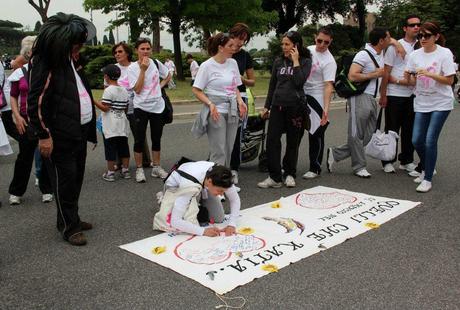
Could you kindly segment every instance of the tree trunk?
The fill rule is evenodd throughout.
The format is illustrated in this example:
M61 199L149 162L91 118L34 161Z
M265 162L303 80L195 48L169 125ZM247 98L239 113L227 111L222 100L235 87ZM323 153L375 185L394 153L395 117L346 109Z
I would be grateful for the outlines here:
M153 53L160 53L160 22L158 17L157 17L153 19L152 20L152 49Z
M140 26L139 25L138 16L134 15L136 14L129 13L129 17L130 37L130 42L136 42L142 32L142 30ZM130 9L132 8L128 8L129 12L133 12L134 11Z
M361 45L363 45L365 41L366 25L366 10L365 1L363 0L357 0L356 5L356 12L358 20L359 29L359 33L361 41Z
M170 5L171 11L170 17L171 25L170 25L173 36L174 56L174 61L176 66L177 74L177 80L184 80L181 48L180 37L180 26L181 22L179 4L177 0L170 0Z

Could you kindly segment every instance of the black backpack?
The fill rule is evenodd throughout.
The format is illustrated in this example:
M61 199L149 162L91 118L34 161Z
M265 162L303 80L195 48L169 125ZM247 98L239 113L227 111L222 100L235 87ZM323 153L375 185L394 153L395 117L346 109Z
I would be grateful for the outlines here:
M369 80L362 82L353 82L348 79L348 73L354 58L357 54L348 55L342 56L339 67L338 73L335 79L334 85L337 95L343 98L347 98L358 95L363 93L370 82ZM367 52L377 69L380 67L374 57L367 49L362 49ZM378 79L376 79L376 89L374 95L376 97L378 89Z

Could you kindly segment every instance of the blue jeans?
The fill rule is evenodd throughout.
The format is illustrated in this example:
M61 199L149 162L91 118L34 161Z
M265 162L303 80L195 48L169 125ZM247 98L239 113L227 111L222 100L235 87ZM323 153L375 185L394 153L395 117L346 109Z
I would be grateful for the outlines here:
M419 112L415 113L414 127L413 129L412 142L417 153L420 158L420 164L423 171L425 171L425 175L424 179L431 182L437 158L437 142L443 126L450 112L451 111L434 111L425 113Z

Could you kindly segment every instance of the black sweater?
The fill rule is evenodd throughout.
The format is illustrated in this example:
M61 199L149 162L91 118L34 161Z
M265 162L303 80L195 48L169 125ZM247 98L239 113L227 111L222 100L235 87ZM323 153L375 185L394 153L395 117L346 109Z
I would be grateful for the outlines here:
M40 139L44 139L50 136L55 140L81 140L82 136L80 121L80 102L76 79L70 61L63 66L52 70L48 69L44 62L37 57L34 60L30 70L30 85L28 97L28 115L31 123L37 135ZM87 140L94 143L97 143L95 123L96 116L93 104L93 117L89 124L90 128L88 133ZM89 95L93 99L89 84L81 69L77 71Z
M293 62L289 59L283 57L275 60L273 66L272 73L267 96L265 104L265 108L269 109L273 106L294 106L300 103L300 97L304 96L303 87L310 73L312 63L310 58L301 58L297 67L293 67Z

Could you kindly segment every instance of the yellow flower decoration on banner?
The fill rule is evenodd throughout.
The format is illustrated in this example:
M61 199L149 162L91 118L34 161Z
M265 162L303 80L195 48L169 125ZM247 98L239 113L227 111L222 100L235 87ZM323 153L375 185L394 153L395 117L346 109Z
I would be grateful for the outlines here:
M279 271L277 270L279 270L277 266L273 264L269 264L265 265L262 265L261 269L270 273L277 272Z
M250 227L242 227L244 228L240 228L238 231L239 234L248 235L250 235L254 233L254 229L253 229Z
M376 229L380 227L380 225L376 223L372 222L368 222L364 224L366 225L365 226L372 229Z
M156 246L158 247L154 247L152 250L152 253L156 255L158 255L165 252L166 250L166 246Z
M276 201L271 204L271 208L281 208L281 206L280 201Z

